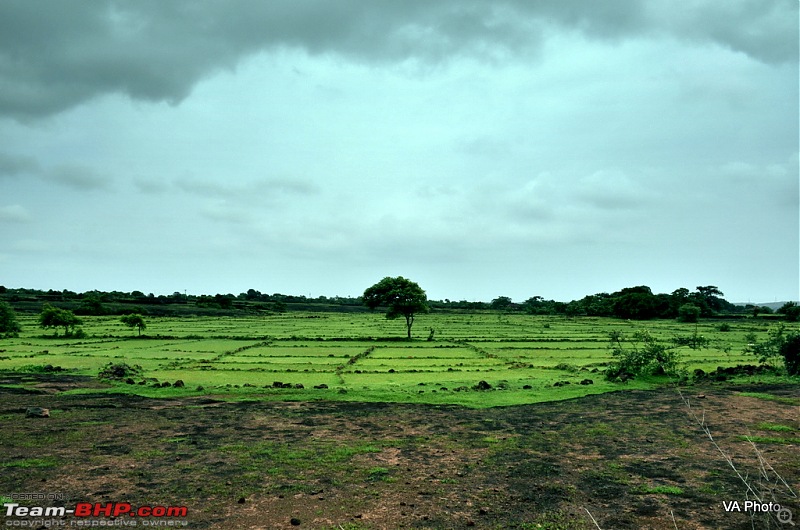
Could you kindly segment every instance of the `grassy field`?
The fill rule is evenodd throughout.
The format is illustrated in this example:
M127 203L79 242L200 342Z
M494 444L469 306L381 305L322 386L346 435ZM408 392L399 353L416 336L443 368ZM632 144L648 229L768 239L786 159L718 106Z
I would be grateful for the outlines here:
M725 322L729 329L721 332L723 322L710 320L694 325L668 321L635 322L600 318L535 317L524 315L489 313L434 313L418 318L414 341L401 340L404 330L401 321L387 321L381 314L289 313L262 317L212 317L148 318L145 336L140 337L114 317L84 317L85 339L54 337L37 326L34 316L22 317L23 331L19 338L0 340L0 370L37 371L48 364L78 375L95 376L109 362L141 366L142 372L132 385L120 383L107 390L156 397L187 396L210 393L246 399L376 401L464 405L482 407L558 400L622 389L646 389L665 381L643 379L622 384L605 381L602 371L612 358L607 347L609 331L617 330L629 335L644 328L666 343L697 333L710 341L703 349L680 348L688 372L755 363L756 358L743 352L747 332L766 338L770 323L750 319ZM183 388L155 386L179 380L186 384ZM481 380L491 385L491 392L475 389ZM312 388L327 384L327 389Z

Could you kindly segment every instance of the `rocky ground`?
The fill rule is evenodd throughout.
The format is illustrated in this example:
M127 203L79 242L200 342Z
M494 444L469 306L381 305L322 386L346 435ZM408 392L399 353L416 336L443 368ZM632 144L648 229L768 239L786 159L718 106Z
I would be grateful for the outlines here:
M64 395L63 389L99 387L95 380L55 374L0 374L0 492L7 503L14 493L37 492L57 499L19 502L24 506L75 506L78 502L121 503L188 507L187 517L162 518L197 529L276 528L370 529L419 528L621 529L788 528L775 514L727 512L724 502L755 500L779 502L800 518L800 389L797 385L745 387L717 384L691 388L620 392L560 402L481 410L450 406L331 402L229 402L214 396L173 400L93 393ZM142 526L156 520L122 516L115 526ZM25 417L30 406L49 409L49 417ZM30 522L38 518L6 515L6 522ZM745 391L765 394L759 398L740 395ZM701 421L710 431L716 446L700 426Z

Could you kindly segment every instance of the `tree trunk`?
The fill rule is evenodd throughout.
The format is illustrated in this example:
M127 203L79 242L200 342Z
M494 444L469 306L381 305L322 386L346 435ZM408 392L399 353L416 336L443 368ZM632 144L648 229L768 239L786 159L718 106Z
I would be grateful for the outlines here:
M409 341L412 340L411 329L413 324L414 318L413 314L409 314L405 315L407 327L407 337Z

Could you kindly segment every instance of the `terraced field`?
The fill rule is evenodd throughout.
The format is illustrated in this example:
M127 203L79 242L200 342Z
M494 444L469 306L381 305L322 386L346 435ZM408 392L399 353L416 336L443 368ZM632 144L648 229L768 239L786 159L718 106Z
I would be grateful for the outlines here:
M706 320L698 325L667 321L635 322L596 318L574 319L491 313L435 313L419 317L413 342L402 340L402 322L386 320L379 314L290 313L263 317L148 318L145 336L139 337L115 317L84 317L83 329L88 338L76 339L50 336L37 326L34 316L22 317L23 332L19 338L0 341L0 370L39 371L48 365L79 375L95 375L110 362L141 366L133 385L118 384L113 390L157 397L211 393L236 393L249 398L292 400L322 399L466 404L480 407L557 400L619 389L622 385L605 381L601 372L612 358L607 346L609 333L615 330L630 335L643 328L666 343L696 334L710 340L703 349L680 348L688 371L755 363L753 356L743 353L747 332L765 337L770 324L761 321L745 320L727 322L728 331L720 331L722 322ZM624 388L649 388L657 381L641 380L627 383ZM485 381L492 392L475 392L480 381ZM171 386L178 379L186 385L179 389Z

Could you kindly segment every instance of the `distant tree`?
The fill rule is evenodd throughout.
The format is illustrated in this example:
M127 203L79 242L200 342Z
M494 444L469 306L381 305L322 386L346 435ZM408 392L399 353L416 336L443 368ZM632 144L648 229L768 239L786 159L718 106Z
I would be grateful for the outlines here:
M777 311L777 313L784 314L787 320L792 322L797 321L800 317L800 306L798 306L796 302L791 301L786 303L781 307Z
M64 327L66 336L70 335L76 325L83 323L80 319L74 315L72 311L55 307L47 303L45 303L39 317L40 326L46 329L51 328L56 329L60 327Z
M76 309L75 313L81 315L93 315L97 316L106 314L107 312L102 303L101 297L95 293L91 293L84 296L78 309Z
M620 318L642 320L650 319L658 316L659 299L651 293L636 291L630 291L626 293L616 297L613 306L614 315Z
M138 333L140 337L142 330L146 329L146 324L142 315L140 314L129 314L121 317L120 321L127 326L133 328L135 327L138 328Z
M393 319L403 316L406 322L408 340L412 338L411 331L414 320L416 314L428 312L427 297L425 292L417 283L402 277L385 277L379 282L365 290L363 297L363 301L366 306L373 310L379 307L387 307L386 318Z
M678 320L682 322L687 322L692 323L697 322L699 318L701 313L701 309L697 306L691 303L687 303L680 306L678 310Z
M505 296L499 296L491 301L490 305L491 309L500 310L507 310L511 307L512 303L512 298Z
M19 324L16 319L16 315L12 307L6 301L0 301L0 338L7 338L16 337L21 329Z
M758 317L759 314L773 314L773 311L770 307L766 306L756 306L752 308L752 311L753 317Z
M701 309L703 316L708 316L712 313L722 310L728 303L722 298L725 295L715 286L712 285L708 286L696 286L696 292L691 295L695 300L700 302L698 305Z

